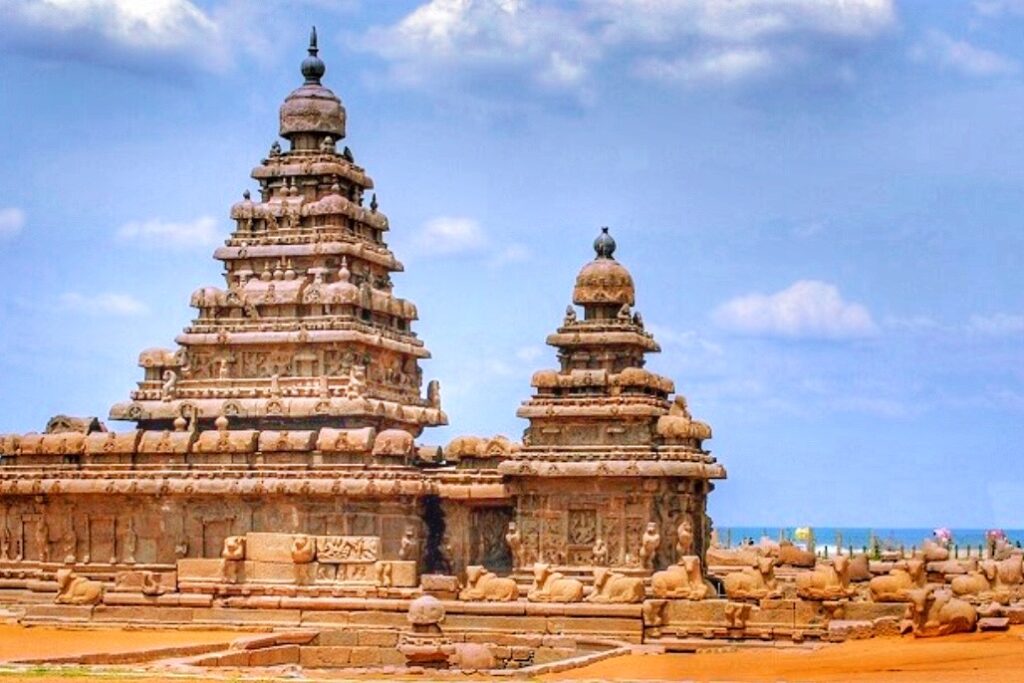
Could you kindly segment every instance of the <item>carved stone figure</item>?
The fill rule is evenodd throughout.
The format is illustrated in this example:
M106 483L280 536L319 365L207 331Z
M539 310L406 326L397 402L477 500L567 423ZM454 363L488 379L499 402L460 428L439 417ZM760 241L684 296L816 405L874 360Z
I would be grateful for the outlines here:
M849 555L838 555L833 558L831 566L820 567L814 570L796 574L797 595L802 598L813 600L832 600L850 597L854 591L849 586Z
M245 546L246 540L244 536L228 536L224 541L221 557L226 560L240 561L245 559Z
M921 548L925 562L942 561L949 559L950 553L948 546L948 541L943 537L938 537L935 539L927 539L923 541Z
M727 596L732 599L761 599L776 593L776 581L774 572L775 562L774 558L762 557L757 559L756 568L744 567L737 571L726 574L723 578L724 589Z
M906 568L896 567L888 575L875 577L869 581L869 589L872 600L879 602L904 602L908 600L908 591L915 588L923 588L926 582L924 560L912 559L906 561Z
M592 561L594 566L603 567L608 565L609 557L609 550L606 543L602 538L598 537L595 541L592 551Z
M550 565L543 563L535 563L533 568L534 582L527 596L530 602L545 602L574 603L582 600L584 587L581 581L571 578L567 578L561 573L551 571Z
M291 558L294 563L299 564L304 564L312 562L316 553L316 546L313 538L306 535L297 535L292 538L291 553Z
M416 531L413 526L408 525L405 530L404 534L401 541L399 552L399 559L407 561L414 561L419 559L419 540L416 535Z
M59 604L80 605L94 605L99 603L103 594L103 584L78 576L70 568L63 568L58 570L56 575L58 587L58 591L55 602Z
M692 600L699 600L704 598L711 590L705 581L703 576L699 556L682 556L678 564L669 566L666 570L655 572L652 577L651 585L653 594L659 598L682 598Z
M441 402L440 383L437 379L429 381L427 389L427 397L428 403L432 408L439 409L441 408Z
M676 553L678 558L682 558L689 555L693 552L693 546L694 538L692 521L689 516L684 515L677 527L676 534L677 532Z
M9 530L5 524L4 526L0 527L0 561L6 560L10 559L11 539L11 535Z
M176 397L176 388L178 380L177 371L170 369L164 371L163 376L164 383L163 383L161 391L161 400L168 402Z
M563 325L567 326L572 324L577 321L577 313L575 307L571 305L566 306L565 316L563 321Z
M522 538L515 521L509 521L505 540L511 552L515 567L519 567L523 566L523 543Z
M585 599L589 602L602 603L639 603L643 601L645 596L643 581L637 577L629 577L605 567L597 567L593 569L594 583L594 591Z
M977 623L977 610L965 601L954 597L950 591L927 588L916 588L908 591L907 596L910 619L910 627L916 637L933 637L973 631Z
M654 522L649 522L642 537L639 555L641 566L646 569L653 569L657 551L661 543L661 537L658 531L657 526Z
M77 557L77 552L78 538L73 521L70 519L66 521L65 532L62 538L62 550L65 564L75 564Z
M466 586L459 594L459 599L465 601L515 601L518 596L518 587L514 579L499 577L482 566L478 565L471 565L466 567Z
M35 533L35 538L40 562L50 562L49 534L49 527L45 518L41 516L36 526Z
M134 564L136 561L135 556L137 545L137 535L133 516L129 516L127 520L127 524L122 535L121 543L123 550L123 562L126 564Z
M778 544L777 558L779 566L790 566L806 568L811 568L815 566L817 559L815 553L811 551L802 549L798 547L790 541L784 540Z

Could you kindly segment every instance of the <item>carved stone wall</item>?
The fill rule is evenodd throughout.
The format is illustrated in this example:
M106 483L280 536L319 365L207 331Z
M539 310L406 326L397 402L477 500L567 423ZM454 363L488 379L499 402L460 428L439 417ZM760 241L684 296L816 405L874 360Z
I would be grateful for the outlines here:
M601 477L586 479L537 477L518 480L515 517L523 545L523 568L540 561L562 566L587 566L593 563L593 547L599 537L608 546L608 564L615 566L639 566L639 551L643 534L648 523L655 523L661 538L655 560L655 568L662 568L677 561L677 537L680 524L687 518L693 535L693 552L702 554L705 547L706 487L705 481L681 478L651 479Z

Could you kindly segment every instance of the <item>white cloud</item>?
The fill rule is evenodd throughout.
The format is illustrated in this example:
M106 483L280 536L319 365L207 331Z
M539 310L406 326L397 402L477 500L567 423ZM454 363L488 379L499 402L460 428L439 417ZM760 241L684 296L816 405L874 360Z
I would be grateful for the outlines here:
M975 10L981 15L987 17L999 17L1005 14L1019 14L1024 15L1024 0L977 0L974 3Z
M651 58L638 62L635 71L639 76L655 80L696 84L712 83L727 84L758 76L771 70L775 65L775 60L770 51L760 48L749 48L743 47L694 56L682 56L671 59Z
M1016 73L1020 66L1016 61L989 50L975 46L964 40L957 40L940 31L932 30L911 48L909 54L911 59L917 62L935 64L942 68L950 69L969 77L989 77Z
M77 292L67 292L60 296L60 304L62 309L69 311L91 315L133 316L142 315L148 312L148 307L142 302L130 295L118 293L101 293L94 295L87 295Z
M118 230L117 235L119 239L159 248L209 247L217 242L220 235L216 219L204 215L190 222L172 222L159 219L127 223Z
M419 232L416 237L416 242L419 249L427 253L438 255L453 255L478 252L484 249L487 244L487 238L478 223L473 219L465 217L442 216L429 220Z
M360 39L358 47L376 54L390 64L390 80L404 86L430 88L450 80L463 86L500 88L522 98L525 88L575 93L582 102L590 102L593 76L622 62L637 77L693 84L736 83L777 73L799 62L843 61L843 44L869 42L896 24L893 0L585 0L574 3L528 2L520 0L429 0L391 25L373 27ZM823 71L850 74L849 65Z
M971 316L968 325L968 330L974 333L991 336L1008 336L1024 334L1024 315L999 313L987 316L977 315Z
M868 309L860 304L845 301L836 286L821 281L803 280L773 294L754 293L733 299L719 306L712 314L714 322L723 329L744 335L797 338L840 339L866 337L876 334L878 329Z
M231 64L233 53L238 47L253 52L263 43L259 30L246 24L245 16L252 13L261 14L258 7L249 12L230 0L214 5L207 11L189 0L0 0L0 16L4 16L4 30L0 34L0 49L26 53L45 58L87 62L133 71L180 71L187 68L219 72Z
M10 207L8 208L0 208L0 238L12 237L20 233L24 226L25 222L25 212L18 208Z
M488 261L488 265L495 268L501 267L507 264L525 262L530 256L530 250L524 245L517 243L511 243L497 250Z

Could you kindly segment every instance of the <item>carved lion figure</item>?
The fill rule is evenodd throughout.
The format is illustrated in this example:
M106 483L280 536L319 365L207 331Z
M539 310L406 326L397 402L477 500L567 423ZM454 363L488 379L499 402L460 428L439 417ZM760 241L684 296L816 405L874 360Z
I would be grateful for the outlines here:
M629 577L605 567L597 567L593 569L594 583L594 591L586 598L588 602L603 603L641 603L644 599L645 593L642 579L635 577Z
M459 599L466 601L515 601L518 596L518 587L514 579L499 577L482 566L478 565L471 565L466 567L466 586L459 594Z
M583 595L584 587L581 581L571 578L567 578L561 573L551 571L550 565L543 563L535 563L533 568L534 576L534 583L527 596L529 601L536 602L547 602L570 603L581 602Z
M102 583L77 576L70 568L58 569L56 576L58 587L58 591L55 602L59 604L80 605L96 605L101 601L104 589Z
M222 558L228 560L244 560L245 556L246 540L244 536L230 536L225 539L221 555Z

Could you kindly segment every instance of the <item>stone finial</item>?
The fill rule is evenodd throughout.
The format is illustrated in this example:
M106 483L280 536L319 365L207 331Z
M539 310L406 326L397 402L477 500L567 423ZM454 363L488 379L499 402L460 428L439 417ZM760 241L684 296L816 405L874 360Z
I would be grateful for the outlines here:
M597 258L604 259L612 259L616 246L616 242L609 233L609 227L601 227L601 233L594 241L593 245Z
M270 154L269 152L270 157L278 157L281 153L281 146L279 141L275 140L272 144L270 150Z
M301 65L301 72L305 79L305 84L315 85L319 85L326 70L325 64L318 56L317 33L314 25L311 30L308 52L308 56L303 61Z
M345 146L342 155L345 160L351 163L354 162L354 156L351 150L348 146Z
M373 213L377 213L378 205L376 193L373 193L371 197L370 208Z
M243 191L243 199L247 201L251 199L251 195L250 191L247 189Z

